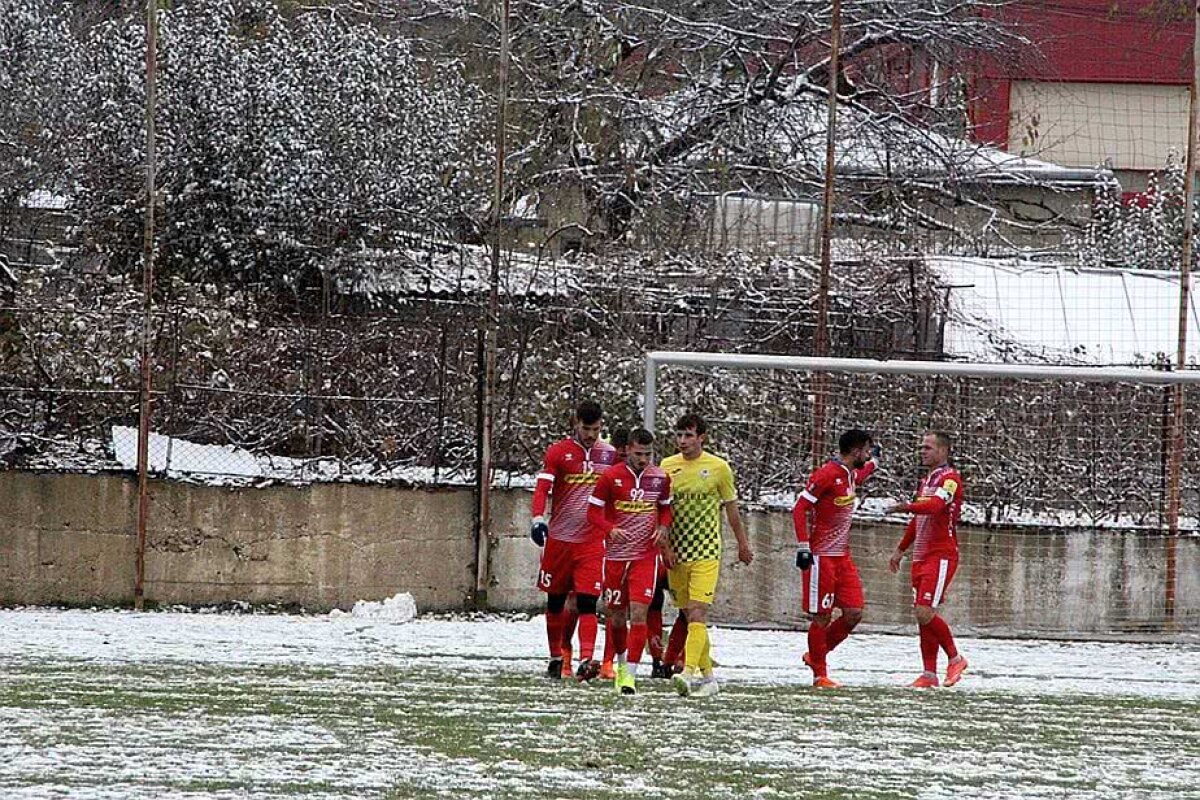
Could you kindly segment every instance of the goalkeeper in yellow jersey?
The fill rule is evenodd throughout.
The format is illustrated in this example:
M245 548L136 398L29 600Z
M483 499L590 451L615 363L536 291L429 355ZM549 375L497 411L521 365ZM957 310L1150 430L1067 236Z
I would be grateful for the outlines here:
M681 695L709 696L717 693L719 687L713 675L713 664L706 622L708 610L715 598L722 547L722 509L737 540L739 561L750 565L753 555L739 515L733 471L727 462L703 449L707 433L706 422L697 414L686 414L678 420L675 433L679 453L663 460L660 466L670 477L673 496L674 519L671 529L669 558L672 565L668 577L670 591L687 624L684 671L674 676L676 688Z

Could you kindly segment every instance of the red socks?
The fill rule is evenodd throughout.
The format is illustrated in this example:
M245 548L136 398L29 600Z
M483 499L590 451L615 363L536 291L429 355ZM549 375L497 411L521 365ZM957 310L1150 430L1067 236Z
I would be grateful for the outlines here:
M594 656L595 643L598 627L598 622L595 614L580 614L578 618L578 627L580 646L580 660L592 660Z
M822 677L827 675L826 657L829 649L827 628L815 622L811 622L808 631L808 650L814 675L814 677Z
M831 652L842 642L847 638L852 629L845 622L843 616L840 616L828 626L826 633L826 638L827 652Z
M628 624L612 626L612 636L614 652L616 654L625 653L628 646Z
M919 626L920 648L924 671L929 673L936 674L937 668L938 642L932 623Z
M547 637L550 655L552 659L561 657L562 629L564 612L546 612L546 621Z
M627 660L629 663L636 664L640 662L644 651L647 639L647 629L648 627L646 623L632 623L629 631L628 640L628 649Z
M647 617L647 645L652 659L661 660L663 655L663 645L662 641L663 625L661 608L657 610L649 609Z
M936 642L947 655L949 659L955 658L958 654L954 640L948 624L939 615L935 615L926 627L930 629L934 637Z
M667 648L663 658L664 663L672 664L679 660L684 651L687 638L687 621L685 615L679 614L676 618L670 633Z
M614 628L611 616L606 618L605 633L606 631L603 661L605 663L611 663L614 659L616 651L615 645Z
M579 617L577 613L569 610L562 611L562 626L561 649L570 649L572 646L572 640L574 636L578 619Z

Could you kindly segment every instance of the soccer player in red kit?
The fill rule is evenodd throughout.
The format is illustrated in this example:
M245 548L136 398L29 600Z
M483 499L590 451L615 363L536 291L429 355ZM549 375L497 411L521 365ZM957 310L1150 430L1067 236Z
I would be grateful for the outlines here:
M839 440L839 456L830 460L812 473L793 510L794 527L799 546L795 565L802 570L802 607L811 620L808 632L808 649L803 660L812 670L816 688L838 688L840 684L827 676L827 657L852 631L861 620L864 603L863 585L849 549L849 534L857 497L856 488L876 470L878 450L867 431L852 429L843 433ZM831 620L834 607L842 611L837 620Z
M568 593L575 592L580 645L580 661L577 676L580 680L593 680L599 672L600 663L593 659L597 628L596 605L603 586L604 538L591 529L587 516L588 501L599 477L615 463L615 448L599 439L602 422L602 410L596 402L586 401L577 406L573 418L574 434L552 445L545 453L542 471L538 475L533 500L530 538L543 549L538 578L538 588L547 594L547 637L550 655L546 676L554 678L562 677L571 642L563 636ZM547 497L552 503L549 522L544 518Z
M613 630L613 615L610 609L606 609L605 639L602 663L599 677L604 680L614 680L615 672L613 664L615 657L615 645L616 637ZM630 430L625 428L620 428L612 431L609 440L615 449L615 463L619 464L626 459Z
M914 598L914 614L919 626L923 672L911 685L918 688L938 687L937 664L939 648L945 651L949 660L944 685L951 686L958 682L968 666L966 659L958 653L949 625L937 614L937 608L944 601L958 564L957 522L960 516L963 497L963 483L959 472L949 464L952 442L944 432L930 432L923 436L920 451L922 464L930 470L920 483L914 502L892 504L885 513L913 513L903 536L889 562L889 569L896 574L906 551L912 546L911 578Z
M649 431L638 429L630 434L625 461L609 469L599 479L590 499L588 517L594 529L602 533L607 542L604 572L604 594L606 604L613 618L616 666L614 680L616 690L622 694L636 694L636 677L647 639L647 614L654 596L663 548L668 546L671 521L671 481L666 472L651 463L654 437ZM626 617L631 621L626 642Z

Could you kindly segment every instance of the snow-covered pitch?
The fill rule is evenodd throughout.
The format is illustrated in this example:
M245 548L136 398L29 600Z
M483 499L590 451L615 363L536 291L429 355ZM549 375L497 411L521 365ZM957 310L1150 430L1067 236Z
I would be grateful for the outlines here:
M1200 649L1195 644L1151 645L961 639L973 667L959 687L922 692L901 687L919 668L916 636L855 635L830 658L833 674L848 685L844 690L817 693L797 664L805 643L800 633L716 629L712 635L724 691L712 699L681 699L662 682L643 678L639 697L616 697L607 686L585 687L542 679L544 645L543 620L495 617L427 618L396 624L374 615L302 616L22 609L0 612L0 796L6 800L144 798L396 798L419 797L537 798L714 797L941 798L1200 798Z

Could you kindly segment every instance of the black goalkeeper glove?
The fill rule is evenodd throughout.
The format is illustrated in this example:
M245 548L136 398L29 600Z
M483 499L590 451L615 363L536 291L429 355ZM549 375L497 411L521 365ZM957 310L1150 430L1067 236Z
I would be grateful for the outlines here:
M796 560L796 564L797 568L803 571L810 569L813 563L813 556L810 548L805 547L798 550Z
M882 449L881 445L877 443L873 443L870 449L870 459L876 461L877 465L881 459Z
M539 547L544 547L548 531L548 526L542 517L537 517L532 521L530 531L530 539Z

